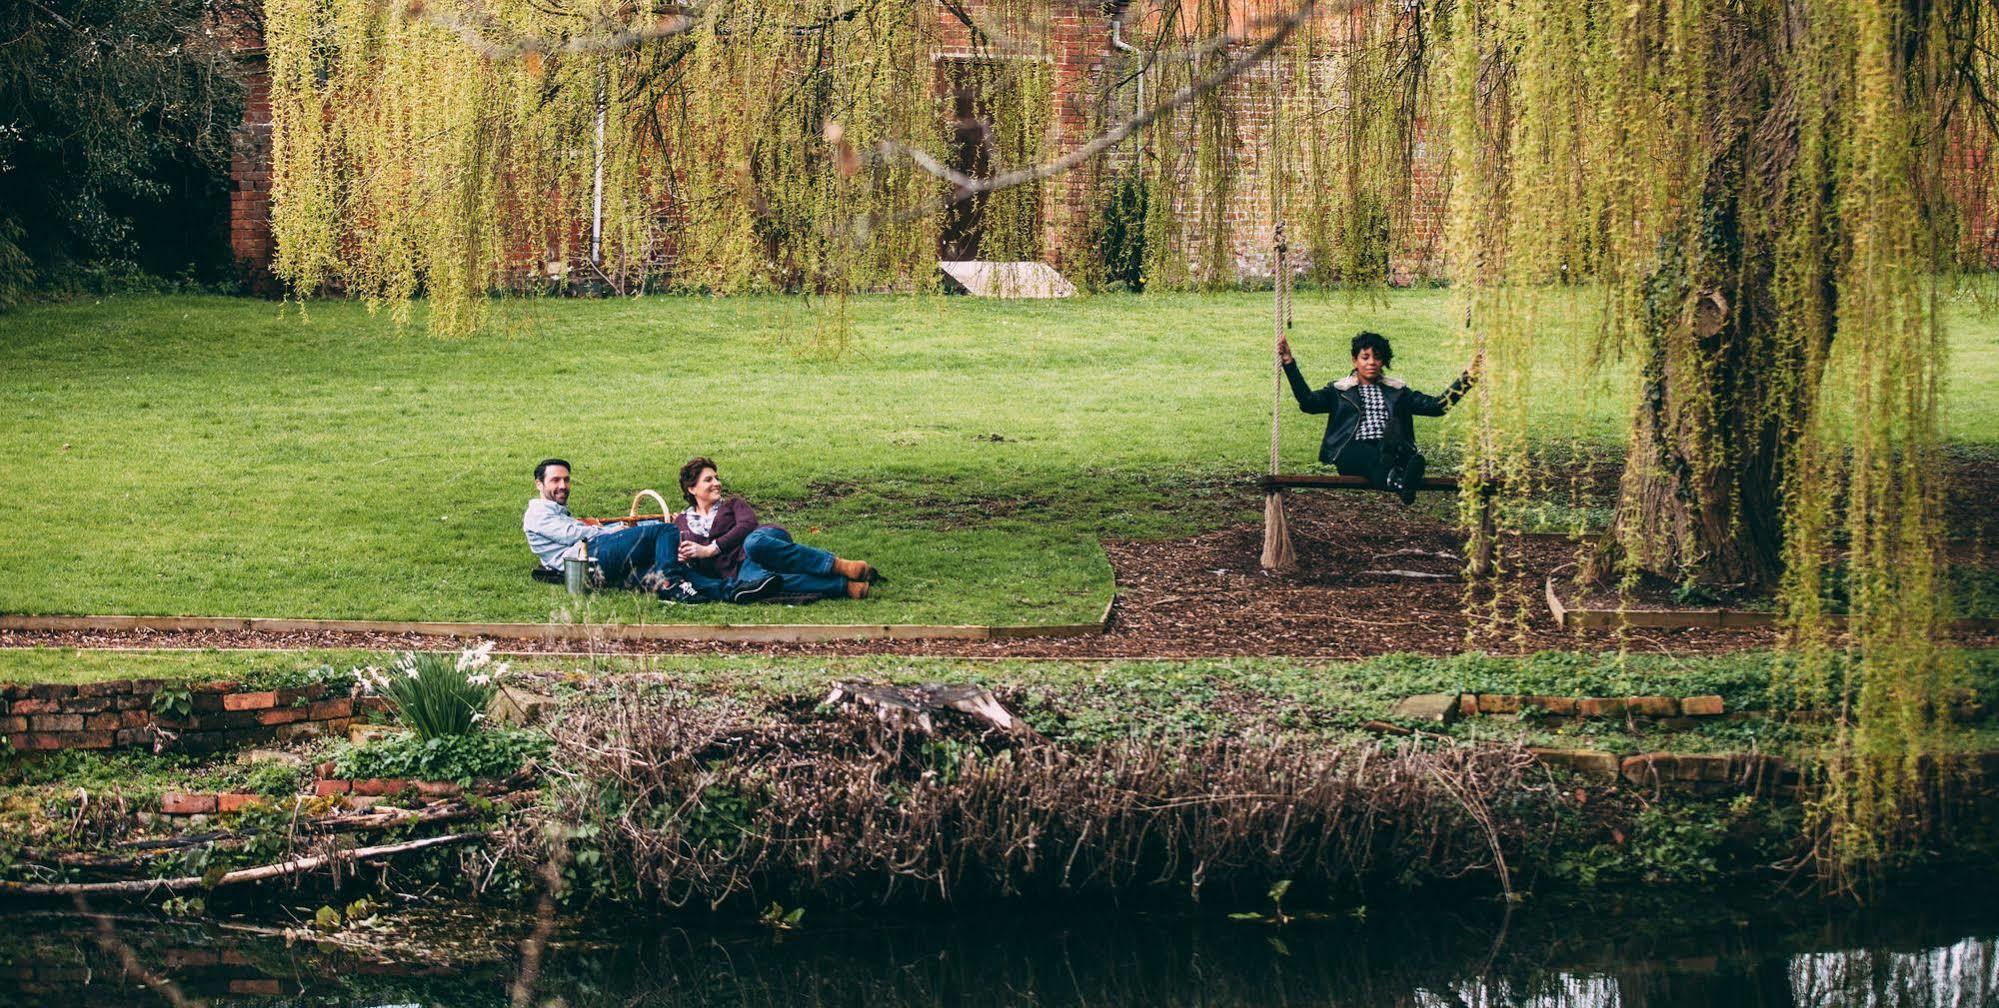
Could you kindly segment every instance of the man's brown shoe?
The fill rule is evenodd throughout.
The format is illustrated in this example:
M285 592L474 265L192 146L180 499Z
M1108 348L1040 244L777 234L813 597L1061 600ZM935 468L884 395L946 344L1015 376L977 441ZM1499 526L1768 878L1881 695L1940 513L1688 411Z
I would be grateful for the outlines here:
M836 557L833 562L833 573L853 582L872 582L877 578L873 566L864 561L850 560Z
M846 594L848 598L858 600L869 596L871 587L867 581L849 580L846 585Z

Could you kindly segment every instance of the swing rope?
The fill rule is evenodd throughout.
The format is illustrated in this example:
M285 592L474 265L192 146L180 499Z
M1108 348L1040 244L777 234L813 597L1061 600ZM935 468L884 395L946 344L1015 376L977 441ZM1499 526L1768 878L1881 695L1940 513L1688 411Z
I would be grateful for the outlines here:
M1275 308L1273 348L1277 339L1282 339L1290 325L1290 285L1285 226L1280 219L1275 228L1274 260L1277 272L1274 287ZM1273 385L1269 453L1269 474L1279 475L1281 438L1280 418L1283 402L1284 380L1282 363L1273 349Z
M1274 76L1270 166L1273 231L1273 386L1269 451L1269 475L1279 475L1284 376L1281 361L1276 352L1276 342L1283 339L1291 323L1291 283L1284 215L1283 137L1281 131L1281 113L1284 95L1284 68L1280 63ZM1296 568L1297 562L1290 537L1282 489L1266 491L1264 544L1261 559L1261 567L1267 571L1287 572Z

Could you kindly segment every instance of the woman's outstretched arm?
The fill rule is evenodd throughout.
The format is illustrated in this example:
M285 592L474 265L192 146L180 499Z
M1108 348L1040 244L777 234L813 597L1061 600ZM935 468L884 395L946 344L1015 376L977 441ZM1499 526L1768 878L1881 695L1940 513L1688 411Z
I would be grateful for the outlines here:
M1310 414L1322 414L1331 411L1333 397L1328 390L1313 390L1302 374L1288 345L1288 339L1281 337L1277 340L1276 351L1294 396L1303 412Z

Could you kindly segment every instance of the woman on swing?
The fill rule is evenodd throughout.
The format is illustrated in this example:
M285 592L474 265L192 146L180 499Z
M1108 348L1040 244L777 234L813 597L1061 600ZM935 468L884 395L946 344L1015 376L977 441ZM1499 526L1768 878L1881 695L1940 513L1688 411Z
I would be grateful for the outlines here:
M1279 338L1275 349L1302 412L1330 414L1318 456L1322 463L1334 465L1340 474L1363 476L1374 486L1396 492L1405 505L1412 504L1427 462L1415 446L1413 415L1443 416L1471 387L1478 360L1452 383L1441 397L1428 396L1385 374L1393 355L1388 339L1374 332L1361 331L1351 341L1353 368L1349 375L1314 392L1304 378L1284 337Z

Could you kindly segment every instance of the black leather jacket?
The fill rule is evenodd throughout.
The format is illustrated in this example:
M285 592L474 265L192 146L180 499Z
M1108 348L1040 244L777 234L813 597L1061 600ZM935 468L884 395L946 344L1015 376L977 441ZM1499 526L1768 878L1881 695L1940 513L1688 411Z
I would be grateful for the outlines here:
M1319 453L1321 463L1332 464L1354 436L1359 424L1362 408L1357 387L1361 381L1352 374L1317 391L1311 390L1295 362L1284 364L1285 374L1302 411L1309 414L1327 413L1329 418ZM1470 389L1474 378L1467 372L1459 376L1439 398L1410 388L1398 379L1384 376L1380 383L1390 416L1383 452L1391 459L1405 458L1416 449L1412 419L1413 415L1442 416Z

